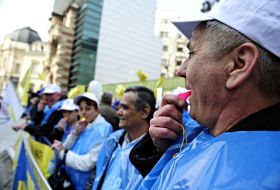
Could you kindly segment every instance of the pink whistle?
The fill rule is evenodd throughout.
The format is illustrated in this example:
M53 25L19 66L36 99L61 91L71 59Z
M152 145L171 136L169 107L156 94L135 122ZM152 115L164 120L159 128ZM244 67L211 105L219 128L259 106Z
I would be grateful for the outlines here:
M191 95L191 91L188 91L181 93L177 95L179 98L185 102L190 95Z

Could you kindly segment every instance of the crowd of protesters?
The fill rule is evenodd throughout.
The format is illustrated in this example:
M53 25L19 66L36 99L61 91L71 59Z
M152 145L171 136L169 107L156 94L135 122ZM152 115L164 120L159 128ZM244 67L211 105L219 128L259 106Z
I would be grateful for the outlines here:
M126 89L117 109L113 108L112 103L113 95L108 92L101 92L100 83L93 81L88 85L88 91L71 99L63 96L59 86L55 84L48 84L36 93L32 93L30 97L30 103L27 107L23 116L27 122L12 127L16 130L21 129L31 134L36 140L49 145L56 151L60 162L59 167L63 166L70 181L69 185L63 189L107 189L110 187L117 189L130 189L138 186L141 182L143 178L129 160L129 154L134 145L142 139L149 129L149 122L152 117L155 110L156 100L153 91L143 86L139 86L131 87ZM52 187L59 189L62 187Z
M63 99L59 86L51 83L31 99L26 115L28 119L25 124L13 128L23 129L39 141L47 141L56 150L68 176L71 184L63 189L98 189L109 190L124 189L128 190L141 189L193 189L198 190L221 189L280 189L280 131L280 103L280 43L279 39L280 25L280 4L278 0L267 0L260 2L252 0L245 1L237 0L223 0L208 15L200 19L173 23L189 40L189 55L176 74L185 79L185 88L191 91L187 104L185 98L171 94L164 96L160 108L155 110L156 99L152 90L142 86L137 86L126 89L117 110L112 107L112 94L100 92L100 86L96 87L96 81L89 84L88 91L71 99Z

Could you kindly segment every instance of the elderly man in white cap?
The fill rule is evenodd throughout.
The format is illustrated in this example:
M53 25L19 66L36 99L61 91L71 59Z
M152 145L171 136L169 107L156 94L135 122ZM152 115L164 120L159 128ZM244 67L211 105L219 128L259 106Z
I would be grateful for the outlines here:
M45 109L40 112L44 112L43 115L44 115L40 125L36 125L32 123L28 124L27 123L20 126L14 126L14 129L23 129L29 133L37 138L37 140L42 140L41 136L42 137L44 137L48 138L52 131L54 127L59 121L63 116L62 111L58 109L61 107L63 101L62 99L61 90L59 86L55 84L49 84L44 87L44 89L41 94L43 94L44 97L45 95L45 102L44 102L46 109Z
M175 23L177 27L190 41L188 45L189 51L189 56L181 67L177 74L185 79L185 88L191 90L190 103L190 115L205 128L200 134L172 158L168 160L160 160L144 180L139 189L194 189L198 190L221 189L280 189L280 118L280 10L280 0L265 0L261 1L249 0L245 1L237 0L222 0L205 18L183 22ZM169 146L172 141L178 138L182 131L181 110L185 104L178 97L170 95L163 99L161 108L154 114L149 131L155 149L158 154L162 154ZM149 164L149 158L156 154L144 152L142 156L139 151L137 156L131 156L141 161L145 160ZM138 169L142 171L145 165L142 161L142 166L138 164Z

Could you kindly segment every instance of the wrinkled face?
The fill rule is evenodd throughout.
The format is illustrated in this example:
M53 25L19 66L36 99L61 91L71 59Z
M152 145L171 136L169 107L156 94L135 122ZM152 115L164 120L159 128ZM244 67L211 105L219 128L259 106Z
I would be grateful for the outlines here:
M56 103L60 98L61 97L60 94L56 93L53 93L49 94L45 94L46 101L48 106L50 107Z
M217 121L219 115L224 104L226 104L226 101L224 101L225 89L225 83L226 79L225 66L226 58L219 59L215 57L208 45L206 40L201 33L197 32L198 33L193 33L193 37L192 37L188 46L189 50L189 56L185 62L181 67L179 72L181 76L185 77L185 88L191 90L192 93L189 100L191 105L190 115L201 124L206 127L210 128L214 126Z
M87 124L93 122L96 117L99 113L99 110L95 108L93 104L92 105L92 101L81 100L79 104L79 114L80 118L86 117L84 118L86 118L86 122Z
M43 99L45 101L47 106L51 107L52 105L52 98L53 94L44 94Z
M121 128L125 128L123 129L129 130L130 128L134 128L138 126L140 122L143 122L143 119L141 119L141 111L137 111L134 105L134 103L136 100L136 94L133 92L126 92L123 96L120 103L120 107L117 113L120 119L119 126Z
M69 111L63 110L63 116L66 121L70 124L71 124L77 121L78 117L78 112L76 111Z

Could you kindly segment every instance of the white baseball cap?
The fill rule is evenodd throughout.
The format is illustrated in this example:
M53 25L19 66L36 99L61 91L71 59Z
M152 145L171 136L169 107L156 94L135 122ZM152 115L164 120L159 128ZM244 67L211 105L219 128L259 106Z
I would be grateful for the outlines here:
M74 102L77 106L82 98L86 98L91 100L95 102L96 102L96 103L99 109L100 105L100 103L98 99L95 94L94 94L90 92L86 92L81 95L76 96L74 99Z
M280 0L264 0L260 1L254 0L223 0L216 5L210 12L198 18L194 19L190 19L180 22L172 22L180 31L183 34L188 38L190 38L193 30L201 21L213 20L214 19L219 21L231 27L240 32L278 57L280 57L280 39L279 41L280 33Z
M48 94L61 93L61 88L56 84L48 84L44 87L44 91L43 89L42 94Z
M70 111L79 110L79 108L75 103L74 105L74 100L72 99L68 99L64 100L62 105L59 110L63 110Z

